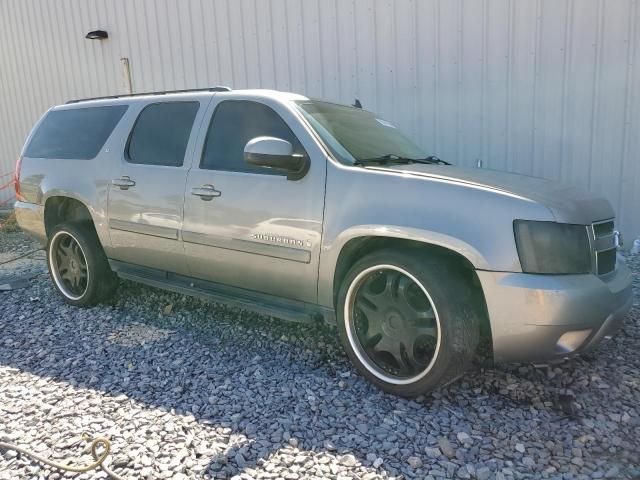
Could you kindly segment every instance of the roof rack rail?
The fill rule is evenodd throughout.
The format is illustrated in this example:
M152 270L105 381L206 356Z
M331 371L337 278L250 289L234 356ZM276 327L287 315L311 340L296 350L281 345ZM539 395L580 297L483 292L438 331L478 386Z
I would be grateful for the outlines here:
M135 97L139 96L162 95L180 93L205 92L228 92L233 90L229 87L223 86L216 86L212 87L192 89L175 90L151 92L136 93L130 94L125 94L106 96L88 98L68 100L65 104L70 104L83 102L96 100L113 99Z

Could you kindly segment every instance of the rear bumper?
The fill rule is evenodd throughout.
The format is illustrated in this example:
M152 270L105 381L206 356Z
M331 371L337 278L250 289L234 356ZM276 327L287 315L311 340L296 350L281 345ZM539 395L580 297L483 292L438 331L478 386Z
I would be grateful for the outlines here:
M16 219L20 227L27 233L38 240L42 245L46 245L47 241L44 218L44 207L40 205L18 201L16 201L14 208Z
M496 362L541 362L562 358L594 349L604 338L613 334L621 327L624 317L632 305L631 273L624 263L618 259L617 270L605 276L587 275L537 275L518 273L481 271L477 272L484 291L492 332L494 358Z

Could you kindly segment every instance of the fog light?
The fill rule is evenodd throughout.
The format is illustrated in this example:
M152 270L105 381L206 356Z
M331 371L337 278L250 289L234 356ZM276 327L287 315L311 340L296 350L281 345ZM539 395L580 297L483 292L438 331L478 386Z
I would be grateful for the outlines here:
M574 351L581 346L591 333L592 332L591 328L586 330L582 330L574 331L567 332L561 336L558 340L556 344L556 352L562 354L570 353Z

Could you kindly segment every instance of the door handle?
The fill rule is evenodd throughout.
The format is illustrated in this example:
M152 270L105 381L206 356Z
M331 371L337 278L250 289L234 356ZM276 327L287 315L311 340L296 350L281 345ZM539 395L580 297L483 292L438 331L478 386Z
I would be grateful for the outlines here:
M112 180L112 185L117 186L122 190L126 190L130 188L131 187L136 185L135 181L131 180L129 176L122 176L122 177L115 179Z
M191 194L199 197L205 201L209 201L215 197L221 197L221 192L215 189L213 185L209 184L205 184L200 187L196 187L191 189Z

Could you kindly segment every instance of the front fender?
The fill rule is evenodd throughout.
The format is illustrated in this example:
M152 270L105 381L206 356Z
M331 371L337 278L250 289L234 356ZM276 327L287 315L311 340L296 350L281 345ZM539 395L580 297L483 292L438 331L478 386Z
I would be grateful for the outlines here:
M343 231L330 243L323 245L319 268L318 299L321 305L333 308L334 280L338 260L341 252L347 243L357 238L374 237L381 237L413 241L445 248L461 255L465 258L477 269L488 269L488 262L478 250L469 244L459 239L442 233L421 229L401 226L366 224L351 227Z

